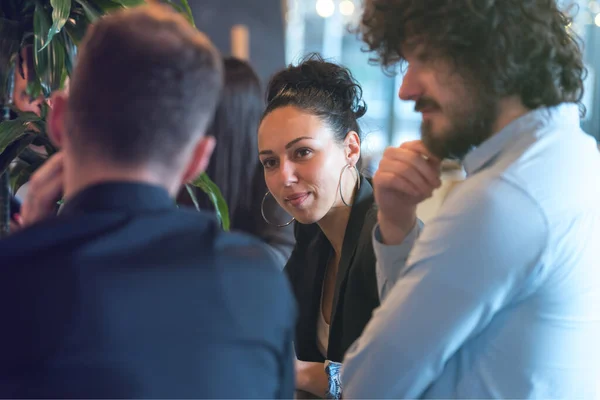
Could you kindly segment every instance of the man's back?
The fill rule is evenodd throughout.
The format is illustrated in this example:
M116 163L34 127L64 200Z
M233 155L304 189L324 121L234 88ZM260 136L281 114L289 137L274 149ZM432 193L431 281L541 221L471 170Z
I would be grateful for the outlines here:
M295 315L293 301L285 279L260 243L246 236L223 233L216 222L204 214L177 209L165 191L145 184L104 184L85 190L70 201L59 218L45 222L0 243L0 305L4 328L1 334L0 395L11 397L117 397L121 398L244 397L293 397L293 355L291 345Z

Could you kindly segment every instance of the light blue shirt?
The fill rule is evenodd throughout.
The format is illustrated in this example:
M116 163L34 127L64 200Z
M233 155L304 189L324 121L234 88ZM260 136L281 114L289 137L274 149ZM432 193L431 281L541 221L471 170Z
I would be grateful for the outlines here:
M379 289L382 302L361 336L347 352L342 371L343 398L600 398L600 156L594 139L581 131L577 105L564 104L556 107L537 109L514 121L468 154L463 162L468 176L448 197L437 216L426 227L416 226L401 246L386 246L374 237Z

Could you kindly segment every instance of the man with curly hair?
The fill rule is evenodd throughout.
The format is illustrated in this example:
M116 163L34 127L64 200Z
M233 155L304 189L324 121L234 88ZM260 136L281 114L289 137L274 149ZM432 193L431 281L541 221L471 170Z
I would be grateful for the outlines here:
M422 140L386 150L374 180L374 193L380 209L374 239L381 304L362 334L345 355L341 378L344 398L594 398L600 396L597 380L600 376L600 245L600 158L594 140L580 129L580 109L585 71L580 48L568 29L569 20L553 0L367 0L361 26L362 38L383 66L403 65L405 74L399 98L415 102L415 110L422 113ZM415 217L415 207L439 185L437 166L442 158L461 159L468 178L449 195L437 216L424 227Z

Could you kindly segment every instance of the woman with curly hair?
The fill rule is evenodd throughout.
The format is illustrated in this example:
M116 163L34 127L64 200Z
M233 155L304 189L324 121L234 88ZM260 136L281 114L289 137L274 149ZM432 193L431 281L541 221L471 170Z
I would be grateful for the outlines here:
M584 70L580 48L568 29L569 20L558 8L555 0L367 0L361 27L364 41L384 66L403 65L406 71L398 97L415 102L415 109L422 114L422 141L436 157L461 159L468 178L447 197L438 215L424 226L416 222L415 207L425 197L403 178L410 171L417 176L426 162L407 146L387 150L373 179L379 219L373 238L381 303L358 340L347 350L342 369L341 381L345 398L594 398L598 396L600 317L600 279L598 239L600 235L600 159L594 139L580 129L580 102L583 92Z

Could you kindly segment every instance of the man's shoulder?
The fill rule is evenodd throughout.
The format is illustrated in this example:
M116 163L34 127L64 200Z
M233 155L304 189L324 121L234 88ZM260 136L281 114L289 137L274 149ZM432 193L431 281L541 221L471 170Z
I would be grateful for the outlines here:
M224 231L214 214L181 208L162 213L152 214L133 214L114 212L103 212L55 217L34 225L0 240L0 258L5 260L9 258L21 259L44 253L56 256L58 251L74 253L83 248L103 246L108 249L114 246L125 248L131 243L132 248L140 249L160 243L165 246L165 252L170 248L186 249L193 247L200 254L213 254L225 262L244 262L248 264L275 265L272 257L260 240L244 233Z
M218 263L225 266L232 266L236 268L240 266L246 269L251 268L264 270L266 272L280 274L280 266L278 261L265 243L258 238L242 232L236 231L227 232L220 230L216 236L213 246Z
M220 231L217 236L214 245L215 256L214 260L215 266L219 270L220 282L225 287L231 305L246 310L261 310L267 319L264 323L265 326L282 323L287 327L294 319L296 308L290 285L277 259L269 249L267 245L259 239L243 232L228 232ZM255 314L253 318L258 318Z
M245 265L247 267L251 265L255 265L259 268L273 269L279 273L279 264L266 244L258 237L237 230L225 231L215 214L202 211L199 212L195 210L182 208L178 211L179 217L186 221L187 224L194 227L200 234L204 235L208 234L211 238L213 251L221 263Z
M490 170L481 172L469 177L448 194L437 215L427 223L424 232L430 233L432 227L447 229L457 235L456 239L466 240L467 236L472 243L477 243L482 248L486 246L494 246L498 243L506 242L501 236L520 237L524 240L534 241L544 247L548 237L548 222L546 212L535 195L531 191L529 187L507 178L504 174ZM498 238L495 241L489 238Z

